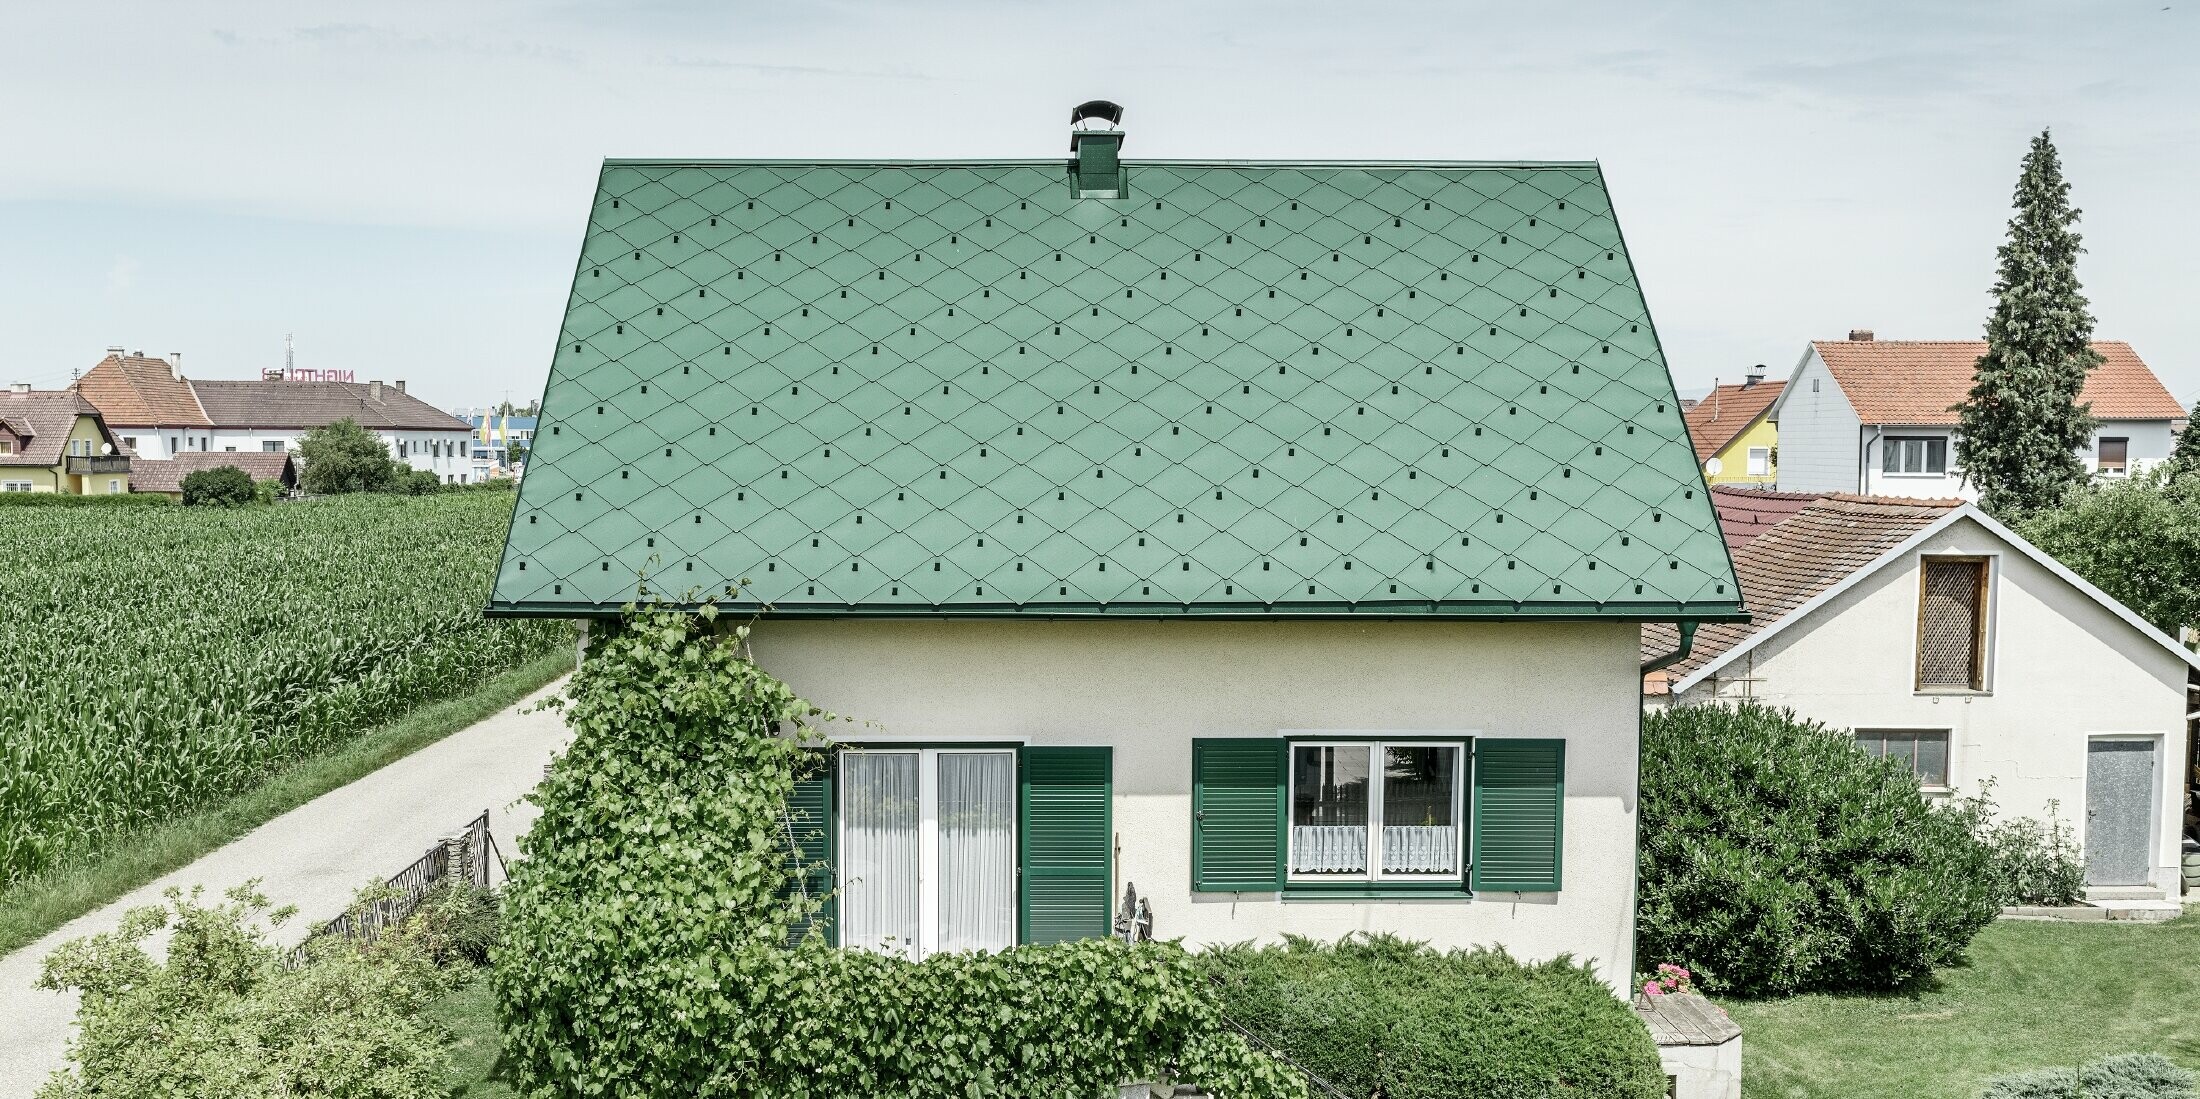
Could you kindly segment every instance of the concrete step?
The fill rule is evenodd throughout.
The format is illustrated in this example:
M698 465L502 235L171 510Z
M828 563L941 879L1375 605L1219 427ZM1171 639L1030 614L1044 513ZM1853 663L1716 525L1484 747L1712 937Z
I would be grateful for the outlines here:
M2085 892L2085 898L2088 902L2095 903L2118 901L2162 901L2167 898L2163 889L2149 886L2138 886L2134 887L2100 887L2088 888Z

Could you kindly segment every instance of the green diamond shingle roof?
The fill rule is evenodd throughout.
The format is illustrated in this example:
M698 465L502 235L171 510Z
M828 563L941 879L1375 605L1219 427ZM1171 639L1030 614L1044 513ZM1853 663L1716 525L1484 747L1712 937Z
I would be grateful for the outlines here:
M609 162L603 170L491 613L589 614L616 610L646 570L659 593L744 585L742 599L792 614L1191 614L1704 617L1738 613L1737 588L1599 170L1593 165L1397 165L1126 162L1129 198L1074 199L1064 161L991 163Z

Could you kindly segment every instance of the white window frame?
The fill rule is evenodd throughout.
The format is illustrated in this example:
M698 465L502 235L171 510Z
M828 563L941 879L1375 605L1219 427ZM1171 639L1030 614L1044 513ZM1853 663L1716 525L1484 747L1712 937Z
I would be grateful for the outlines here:
M1881 443L1882 449L1880 472L1883 477L1946 477L1951 469L1953 444L1947 435L1927 434L1893 435L1883 436ZM1896 469L1887 469L1888 457L1905 453L1908 444L1916 444L1917 469L1900 468L1908 463L1898 459ZM1942 464L1939 470L1929 469L1930 444L1937 441L1942 444Z
M1338 739L1308 738L1287 740L1284 832L1287 884L1334 883L1464 882L1468 828L1465 818L1466 787L1471 778L1471 736L1436 735ZM1303 873L1291 868L1295 865L1290 846L1295 827L1296 783L1296 751L1300 748L1364 748L1370 753L1370 773L1367 871L1359 874ZM1460 830L1459 869L1453 873L1385 872L1381 860L1381 837L1384 786L1380 752L1390 746L1409 747L1450 747L1456 749L1452 804L1453 825Z
M2127 476L2135 472L2130 455L2130 438L2126 436L2102 436L2095 441L2096 472L2102 476L2113 477ZM2111 468L2101 456L2102 445L2111 442L2122 443L2124 450L2124 460Z
M1009 757L1013 788L1020 793L1023 779L1016 745L986 746L930 747L851 747L840 750L871 755L909 755L918 757L918 833L919 933L912 959L921 959L938 952L939 911L938 838L938 757L948 754L991 754ZM834 782L835 852L846 852L846 782ZM1018 906L1023 887L1021 868L1023 835L1020 804L1013 836L1012 856L1018 868L1016 891ZM836 889L845 890L847 883L839 866L834 867Z
M26 480L9 480L0 482L0 492L19 493L27 493L35 491L34 483Z
M1951 728L1928 726L1870 726L1851 729L1852 741L1859 741L1868 736L1883 738L1897 734L1911 736L1938 735L1944 740L1943 773L1938 782L1927 781L1924 775L1918 775L1921 789L1928 794L1947 794L1954 789L1955 747ZM1912 769L1915 774L1915 757L1913 752Z
M111 479L108 482L108 494L120 494L123 492L121 479Z
M1771 472L1771 447L1749 447L1746 454L1746 475L1756 477L1769 476Z

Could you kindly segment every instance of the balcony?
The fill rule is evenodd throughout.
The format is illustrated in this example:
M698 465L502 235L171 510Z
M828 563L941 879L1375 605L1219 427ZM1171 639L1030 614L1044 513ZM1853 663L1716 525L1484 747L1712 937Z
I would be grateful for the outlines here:
M97 455L93 456L69 455L66 459L65 472L72 475L109 474L128 474L131 469L131 458L126 455Z

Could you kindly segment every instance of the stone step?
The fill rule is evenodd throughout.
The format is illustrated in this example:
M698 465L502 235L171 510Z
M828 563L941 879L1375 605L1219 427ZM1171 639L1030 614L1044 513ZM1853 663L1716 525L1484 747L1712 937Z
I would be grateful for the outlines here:
M2147 886L2134 887L2101 887L2089 888L2084 892L2087 902L2096 903L2115 901L2162 901L2167 899L2163 889Z

